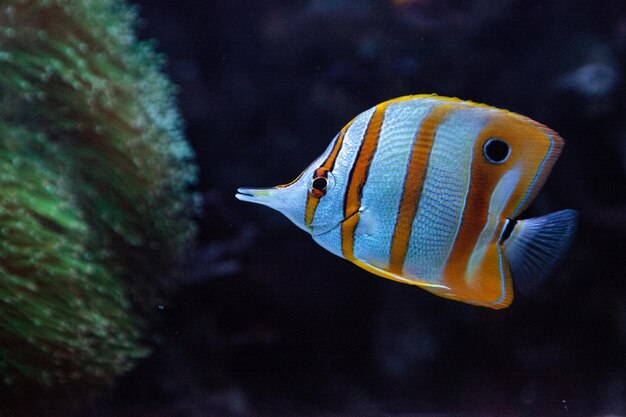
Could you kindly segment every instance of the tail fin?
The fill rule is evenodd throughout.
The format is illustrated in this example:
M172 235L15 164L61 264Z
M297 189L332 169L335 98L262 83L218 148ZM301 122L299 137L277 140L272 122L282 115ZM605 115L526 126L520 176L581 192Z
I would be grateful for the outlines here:
M562 258L572 242L576 229L578 214L575 210L562 210L545 216L518 221L509 237L503 244L504 253L509 263L513 279L517 287L524 294L530 293L548 277L556 265Z

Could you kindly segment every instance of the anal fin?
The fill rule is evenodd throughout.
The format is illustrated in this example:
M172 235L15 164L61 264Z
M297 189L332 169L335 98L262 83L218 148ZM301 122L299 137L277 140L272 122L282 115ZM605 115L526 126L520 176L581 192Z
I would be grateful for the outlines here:
M486 251L484 260L475 270L474 274L470 277L461 274L452 280L445 280L439 283L430 282L413 278L409 278L391 272L366 262L354 259L353 263L369 272L388 279L407 284L417 286L438 296L479 306L495 309L501 309L509 306L513 297L511 286L511 277L502 255L500 246L492 243Z
M469 304L496 309L506 308L511 304L513 297L511 275L500 245L493 243L484 248L480 262L470 268L463 260L457 265L452 264L446 273L445 282L449 287L453 296L449 297Z

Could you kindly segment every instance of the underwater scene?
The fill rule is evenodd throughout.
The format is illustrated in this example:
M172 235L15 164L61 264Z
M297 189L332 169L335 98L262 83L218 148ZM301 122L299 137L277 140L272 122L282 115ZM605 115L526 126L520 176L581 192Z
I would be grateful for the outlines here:
M0 417L263 417L267 416L340 417L626 417L626 3L621 1L457 0L1 0L0 5Z

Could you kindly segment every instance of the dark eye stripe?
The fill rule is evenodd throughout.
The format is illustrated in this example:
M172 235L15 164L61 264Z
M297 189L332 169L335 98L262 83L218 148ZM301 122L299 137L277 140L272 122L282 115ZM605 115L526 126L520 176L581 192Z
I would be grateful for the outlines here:
M315 172L315 176L321 169L325 172L331 171L335 164L338 155L342 147L345 135L352 124L354 119L343 128L336 141L329 155L320 167ZM305 210L305 226L310 228L321 196L316 196L310 191L307 195Z

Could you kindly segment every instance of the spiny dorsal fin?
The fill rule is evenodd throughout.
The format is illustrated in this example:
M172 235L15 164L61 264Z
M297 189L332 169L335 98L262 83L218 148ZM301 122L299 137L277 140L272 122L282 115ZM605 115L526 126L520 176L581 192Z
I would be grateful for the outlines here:
M514 282L523 294L528 294L547 278L555 266L562 258L569 247L575 233L578 215L577 211L568 209L549 214L545 216L518 221L509 237L503 244L504 251L509 263Z

